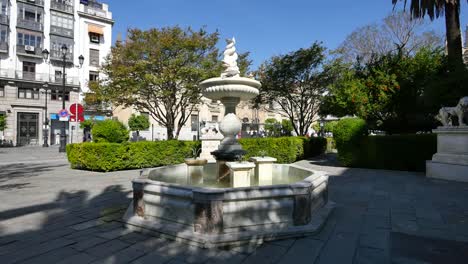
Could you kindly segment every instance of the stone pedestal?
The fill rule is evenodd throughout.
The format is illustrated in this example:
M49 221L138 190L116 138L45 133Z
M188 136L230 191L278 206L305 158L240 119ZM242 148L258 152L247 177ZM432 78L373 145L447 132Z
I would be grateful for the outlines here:
M230 169L231 188L246 187L250 187L251 185L251 171L255 166L255 164L251 162L226 162L226 166Z
M204 166L207 162L207 160L205 159L186 159L185 162L187 166L188 177L187 178L187 184L192 185L202 184L203 182L203 176Z
M272 176L273 173L272 164L277 161L277 159L272 157L251 157L250 160L251 161L255 163L255 176L258 180L258 184L259 186L268 185L273 185Z
M468 182L468 126L462 126L458 127L440 127L432 131L437 134L437 153L433 155L432 161L426 161L426 176L428 177L449 180Z
M210 153L217 150L218 150L218 148L222 139L223 139L223 135L219 132L215 132L215 128L209 128L205 130L207 131L201 136L201 148L202 150L200 154L200 158L208 160L208 162L216 162L215 157Z

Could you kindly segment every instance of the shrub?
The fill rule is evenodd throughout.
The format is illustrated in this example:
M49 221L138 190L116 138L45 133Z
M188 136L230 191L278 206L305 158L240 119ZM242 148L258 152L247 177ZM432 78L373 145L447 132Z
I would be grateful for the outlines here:
M240 139L239 141L243 148L248 152L246 157L261 156L262 154L276 158L278 163L291 163L301 159L323 154L326 147L326 140L323 138L288 137L287 137L281 137L277 138L254 138Z
M332 152L336 150L336 144L335 140L331 137L328 137L326 138L327 142L326 151L328 152Z
M96 123L92 128L92 135L94 143L120 143L128 141L129 137L129 132L123 123L117 120L108 119L104 121Z
M378 169L404 170L411 171L425 171L425 160L431 160L433 154L437 152L437 138L435 134L423 134L419 135L413 134L408 135L369 136L362 139L360 146L360 155L356 164L351 164L355 166Z
M154 167L182 163L186 157L190 156L193 148L199 146L201 142L195 141L185 141L172 140L168 141L163 141L149 142L145 141L119 144L117 143L89 143L67 144L67 156L72 168L83 169L95 171L111 171L129 169L135 169L149 167Z
M362 138L366 135L367 131L366 123L363 119L357 118L343 118L335 125L333 133L337 148L338 152L338 158L343 165L348 166L352 165L357 163L357 159L359 155L359 145Z

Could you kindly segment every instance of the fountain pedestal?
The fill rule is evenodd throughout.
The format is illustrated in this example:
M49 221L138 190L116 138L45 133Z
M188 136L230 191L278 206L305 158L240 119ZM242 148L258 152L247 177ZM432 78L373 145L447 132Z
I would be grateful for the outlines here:
M251 171L255 168L255 164L250 162L227 162L226 165L230 170L230 178L231 186L232 188L245 187L250 187L251 185Z
M272 185L273 183L273 177L272 179L273 171L273 163L277 161L277 159L272 157L252 157L249 159L255 163L255 175L258 179L258 184L259 186L266 185Z

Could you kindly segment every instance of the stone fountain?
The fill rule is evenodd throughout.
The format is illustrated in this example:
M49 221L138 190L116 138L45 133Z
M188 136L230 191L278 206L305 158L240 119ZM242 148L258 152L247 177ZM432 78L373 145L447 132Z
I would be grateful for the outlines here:
M242 100L248 100L258 95L261 84L257 81L250 78L240 77L236 61L237 57L234 38L228 40L223 61L225 69L221 76L203 81L200 85L204 90L203 95L210 99L222 101L226 109L226 114L219 126L224 137L217 150L210 152L216 157L216 163L210 162L193 169L188 163L141 170L141 176L133 180L133 201L124 216L124 220L129 229L168 238L206 248L215 247L234 246L247 243L260 243L267 240L282 239L292 237L299 237L318 232L335 206L328 199L328 175L324 172L310 170L290 164L274 164L276 159L268 157L253 157L250 162L235 161L238 156L246 153L235 138L241 128L241 122L235 114L237 104Z
M219 126L220 130L224 137L218 149L212 153L218 161L234 161L240 155L245 155L246 153L241 147L235 136L241 131L242 122L236 115L236 107L241 100L250 100L259 94L259 89L262 83L250 78L240 77L240 72L236 62L238 57L235 46L235 38L227 39L227 45L224 52L223 65L225 69L221 77L211 78L200 83L204 96L212 100L219 100L225 107L225 115Z

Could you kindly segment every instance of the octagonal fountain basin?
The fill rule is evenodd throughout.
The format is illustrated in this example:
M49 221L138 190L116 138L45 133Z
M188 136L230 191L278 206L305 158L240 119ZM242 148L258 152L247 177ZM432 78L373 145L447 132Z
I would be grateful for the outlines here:
M314 171L288 164L273 164L271 181L260 180L257 175L252 175L250 187L231 188L232 173L219 178L218 163L208 163L198 172L190 171L188 166L183 164L143 170L139 178L133 180L133 201L123 218L131 230L152 234L206 248L229 246L235 246L246 243L258 244L264 241L309 235L318 232L333 209L333 203L328 201L328 177L324 172ZM255 168L250 173L255 174Z

